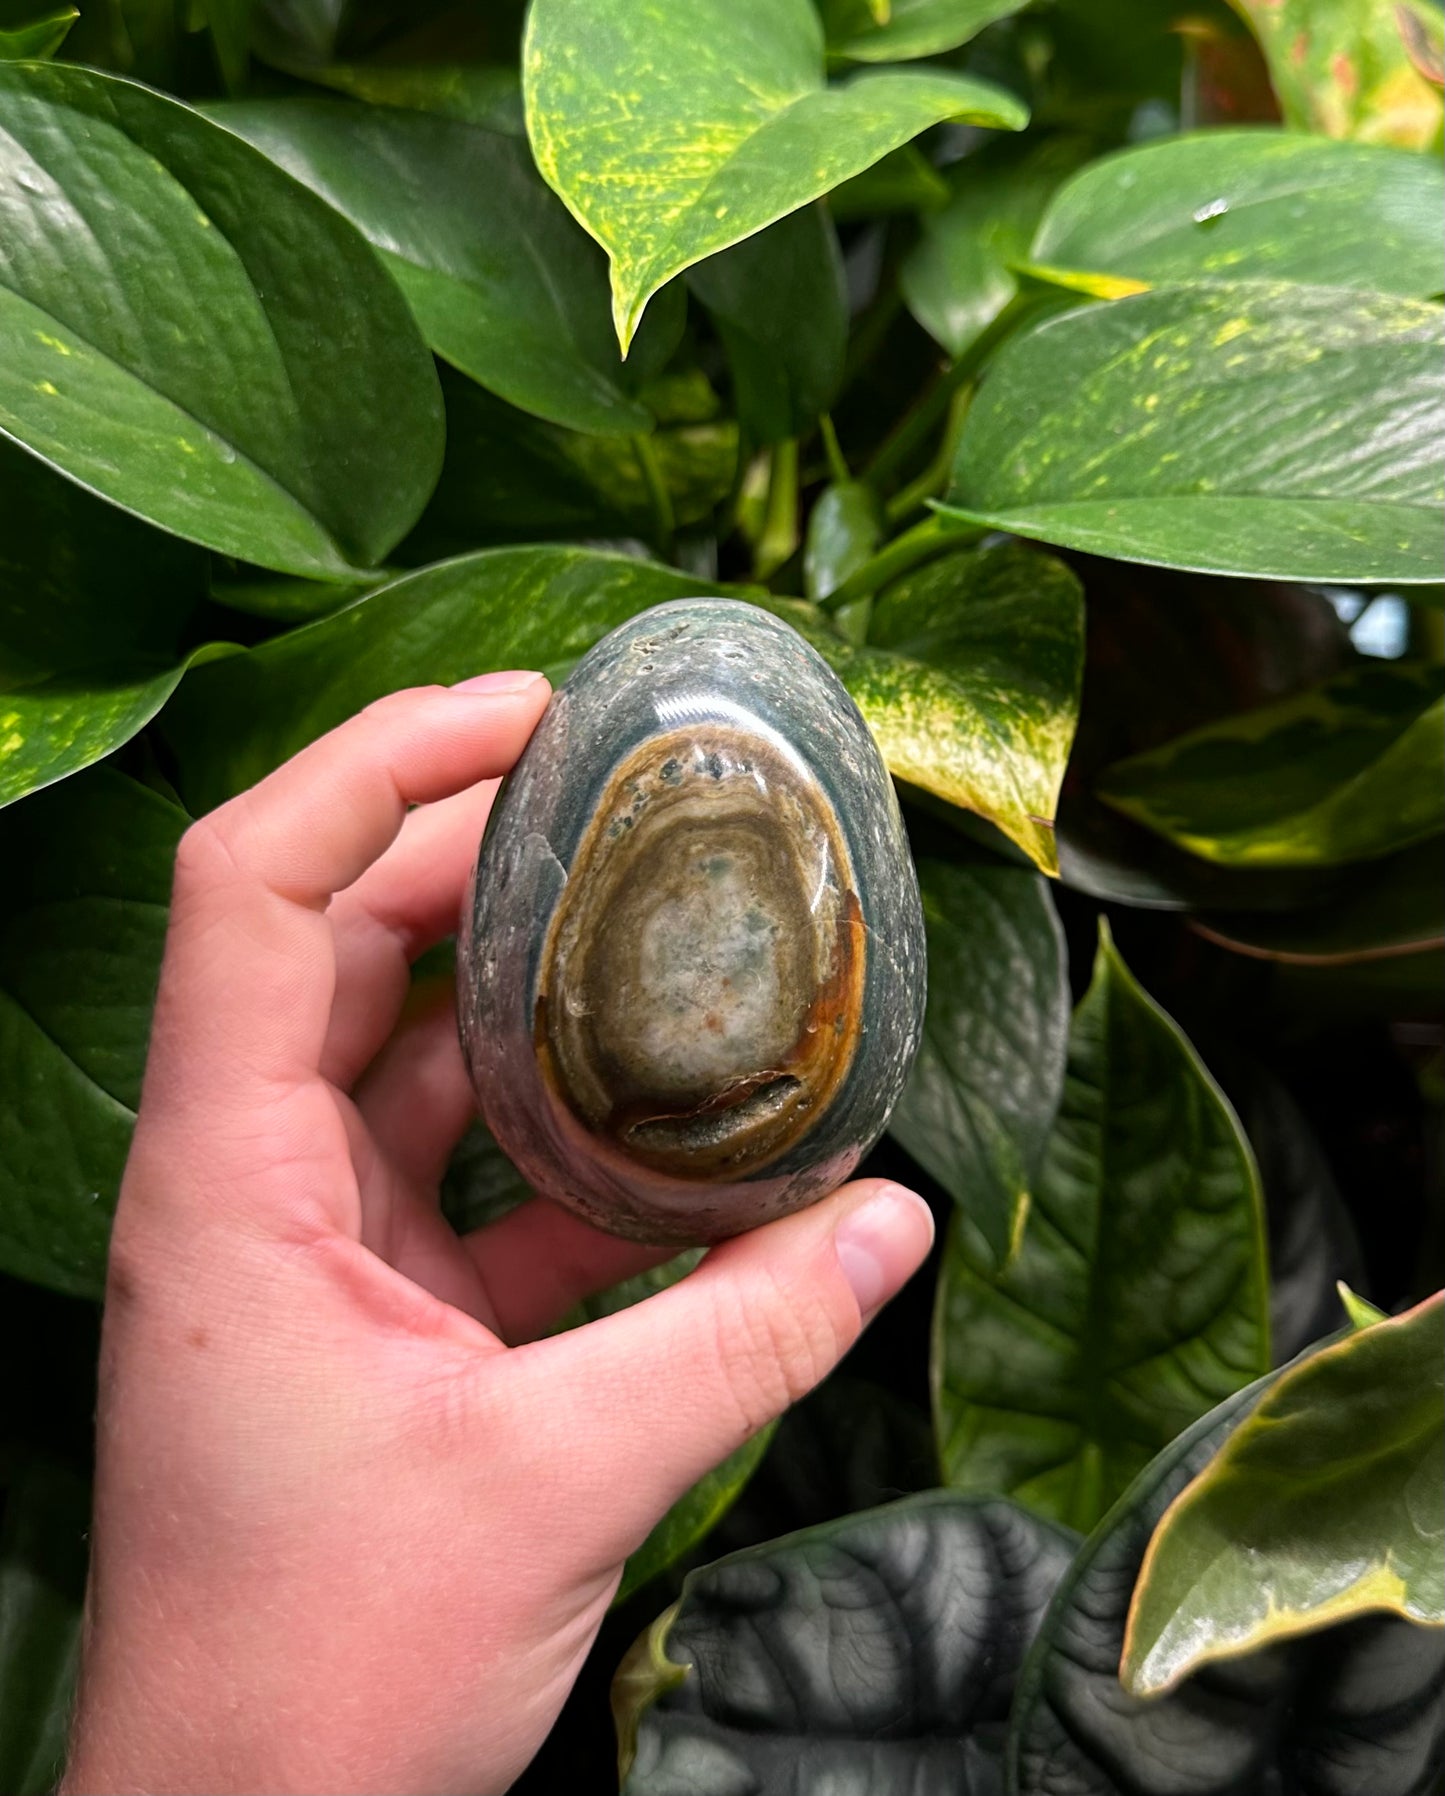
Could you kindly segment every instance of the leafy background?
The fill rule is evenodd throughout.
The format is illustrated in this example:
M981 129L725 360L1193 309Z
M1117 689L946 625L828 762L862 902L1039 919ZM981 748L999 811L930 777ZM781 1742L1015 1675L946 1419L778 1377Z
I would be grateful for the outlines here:
M0 1788L29 1796L54 1784L79 1638L96 1334L108 1224L135 1110L176 840L194 818L386 689L518 664L560 676L608 628L666 597L728 590L786 617L837 667L898 779L925 895L931 975L924 1051L873 1167L921 1187L941 1222L933 1261L831 1381L687 1497L650 1538L525 1792L615 1789L611 1680L630 1796L822 1789L1037 1793L1343 1791L1420 1796L1445 1782L1445 1447L1441 1379L1445 1126L1441 322L1441 11L1425 0L801 0L82 0L0 0L0 1631ZM443 1200L461 1229L521 1196L511 1166L478 1130L456 1155ZM591 1307L636 1301L692 1264L688 1256Z

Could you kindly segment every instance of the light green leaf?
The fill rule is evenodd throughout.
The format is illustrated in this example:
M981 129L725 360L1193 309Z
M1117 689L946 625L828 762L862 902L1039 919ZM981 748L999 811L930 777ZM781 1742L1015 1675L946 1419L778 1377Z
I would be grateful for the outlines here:
M188 820L173 804L111 768L95 768L0 813L0 864L14 871L0 888L0 1081L10 1100L0 1108L0 1269L58 1290L98 1298L103 1286L109 1226L133 1126L164 939L174 851Z
M1445 1292L1398 1318L1382 1320L1331 1344L1285 1372L1166 1512L1152 1536L1132 1597L1120 1670L1121 1682L1136 1697L1163 1694L1206 1663L1242 1655L1374 1610L1389 1610L1417 1623L1445 1625Z
M1445 750L1445 672L1432 665L1365 663L1300 695L1210 724L1109 769L1098 783L1098 794L1119 810L1206 860L1230 865L1272 867L1332 865L1381 856L1440 832L1440 770Z
M778 609L826 655L856 700L894 776L990 819L1046 872L1058 871L1052 823L1077 718L1083 647L1083 604L1077 580L1062 564L1014 544L949 554L885 589L874 606L866 647L854 648L809 620L808 608Z
M712 316L728 354L733 377L735 408L752 442L763 445L806 434L832 402L843 379L848 320L842 258L834 225L823 205L804 207L692 269L687 283Z
M960 47L990 24L1021 10L1028 0L891 0L881 19L869 0L823 0L822 7L829 53L843 59L862 62L890 62L935 56Z
M1334 137L1395 144L1412 149L1438 148L1443 118L1440 92L1414 67L1404 30L1414 15L1396 0L1230 0L1255 33L1264 52L1275 92L1287 123Z
M964 76L930 72L865 74L836 89L825 85L822 28L810 0L697 0L681 9L658 0L533 0L522 55L529 136L542 174L612 258L613 321L625 353L648 301L671 277L830 191L932 125L949 118L1014 129L1026 123L1026 109L1002 89Z
M1045 882L1037 873L981 855L967 861L919 860L918 871L927 933L929 980L923 1039L910 1079L890 1121L891 1134L951 1195L1000 1265L1015 1245L1062 1094L1069 1025L1070 1000L1065 940Z
M1445 364L1440 307L1338 288L1242 282L1180 285L1066 313L1003 347L967 417L946 509L970 521L1101 555L1218 573L1319 581L1439 582L1445 521Z
M911 314L952 357L960 356L1014 297L1019 287L1012 265L1026 259L1034 231L1051 193L1088 153L1087 139L1057 134L1040 139L994 139L949 169L951 200L945 209L924 218L918 239L900 263L899 286Z
M72 1471L32 1453L0 1454L0 1694L0 1787L11 1796L52 1796L62 1771L73 1706L79 1656L90 1509L90 1490Z
M631 433L651 430L653 417L636 392L674 348L683 318L683 294L670 290L624 368L609 323L605 260L538 176L525 141L455 119L322 98L231 102L210 108L210 116L243 137L352 221L374 246L408 299L431 348L479 383L525 411L579 431Z
M1352 1327L1358 1331L1388 1319L1386 1313L1357 1293L1342 1280L1337 1283L1338 1295Z
M1350 144L1288 131L1257 129L1207 130L1119 151L1087 166L1065 183L1049 202L1029 251L1030 263L1131 278L1150 284L1205 279L1267 278L1366 288L1425 299L1445 289L1445 245L1438 225L1445 202L1445 173L1434 159L1378 145Z
M441 463L442 417L433 367L401 296L353 227L246 144L179 103L133 83L58 64L0 64L0 177L12 196L0 258L0 429L92 491L176 534L261 565L334 578L383 557L420 511Z
M404 576L331 616L194 672L167 709L163 725L180 756L179 785L195 815L247 787L308 743L384 693L416 683L450 683L491 668L535 668L558 680L607 630L654 603L708 591L708 583L681 572L618 555L560 546L486 550Z
M0 61L11 60L43 59L53 56L63 43L79 14L78 9L70 5L52 6L49 10L38 4L37 15L32 19L7 25L0 24Z
M884 534L883 510L872 488L862 481L848 480L830 484L817 498L809 515L804 552L804 588L809 600L825 599L874 554Z
M1184 1035L1138 985L1105 935L1090 989L1074 1017L1062 1105L1033 1193L1019 1251L1003 1272L991 1271L970 1235L955 1222L947 1247L937 1297L933 1370L936 1426L945 1476L956 1489L1009 1495L1042 1514L1085 1529L1093 1526L1153 1454L1204 1411L1263 1372L1269 1364L1268 1291L1261 1196L1253 1160L1237 1120Z
M947 204L951 193L947 182L914 144L907 144L832 191L826 203L835 221L841 224L867 218L929 212Z

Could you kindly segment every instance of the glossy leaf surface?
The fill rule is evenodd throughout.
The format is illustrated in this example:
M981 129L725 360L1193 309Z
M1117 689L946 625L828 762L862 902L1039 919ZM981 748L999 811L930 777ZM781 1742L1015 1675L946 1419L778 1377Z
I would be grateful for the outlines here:
M252 562L332 578L383 556L418 514L440 467L442 419L434 371L405 303L362 239L336 214L247 145L190 109L151 90L83 69L52 64L0 65L0 179L13 197L0 250L0 429L82 485L171 532Z
M955 464L948 508L976 522L1092 553L1209 572L1304 580L1438 582L1445 485L1445 364L1439 307L1328 287L1241 282L1182 285L1065 313L1003 348L970 410Z
M821 196L942 119L1019 129L1027 116L1018 100L990 84L947 72L867 73L836 89L825 86L822 27L810 0L698 0L681 11L656 0L537 0L530 13L522 65L529 135L542 174L611 256L614 324L625 352L649 299L674 275Z
M992 23L1022 9L1027 0L893 0L879 11L869 0L824 0L822 7L830 55L859 62L891 62L938 55L959 47Z
M1210 1406L1258 1376L1269 1364L1268 1297L1260 1190L1252 1158L1236 1119L1183 1034L1142 990L1107 939L1101 942L1092 983L1074 1018L1061 1109L1037 1179L1018 1251L1001 1273L989 1267L964 1229L954 1225L936 1297L934 1361L935 1418L945 1476L957 1489L1010 1495L1044 1515L1084 1529L1092 1527L1152 1455Z
M1282 1375L1208 1465L1172 1503L1151 1540L1131 1604L1120 1675L1127 1689L1142 1697L1172 1689L1204 1663L1232 1658L1373 1610L1390 1610L1414 1622L1445 1627L1445 1293L1403 1316L1376 1322L1324 1348Z

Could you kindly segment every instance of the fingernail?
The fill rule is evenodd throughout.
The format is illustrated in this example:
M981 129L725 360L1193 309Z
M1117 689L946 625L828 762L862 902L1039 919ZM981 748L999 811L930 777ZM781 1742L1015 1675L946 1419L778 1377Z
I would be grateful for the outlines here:
M543 680L544 676L537 671L494 671L469 678L452 685L451 691L466 694L506 694L522 692Z
M888 1185L844 1218L834 1235L835 1250L842 1270L865 1319L891 1298L917 1269L927 1255L933 1240L933 1218L925 1201L902 1186Z

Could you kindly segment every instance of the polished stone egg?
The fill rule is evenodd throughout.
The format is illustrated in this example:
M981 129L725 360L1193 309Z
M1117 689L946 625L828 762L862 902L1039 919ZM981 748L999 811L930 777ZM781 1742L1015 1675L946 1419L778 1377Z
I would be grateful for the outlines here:
M917 883L890 778L857 707L826 663L792 628L754 605L705 597L665 604L631 619L597 644L558 691L492 809L461 923L458 958L462 1039L485 1122L532 1187L613 1233L663 1243L706 1244L809 1204L846 1179L886 1125L918 1048L926 983L923 923Z

